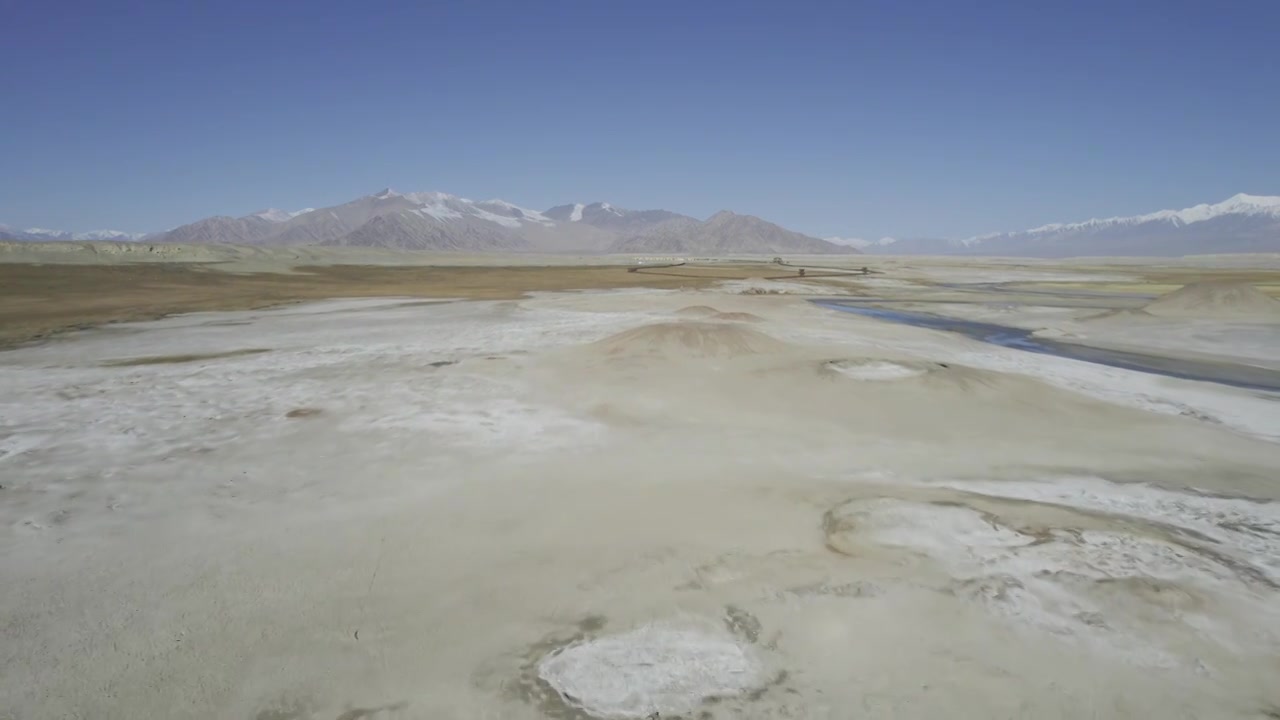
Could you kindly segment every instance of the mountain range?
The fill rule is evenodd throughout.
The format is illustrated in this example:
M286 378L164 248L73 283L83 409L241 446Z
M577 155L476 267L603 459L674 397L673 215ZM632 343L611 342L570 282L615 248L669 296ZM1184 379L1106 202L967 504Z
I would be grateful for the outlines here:
M1164 210L1143 215L1089 220L1082 222L1051 224L1023 231L987 234L960 240L922 238L865 240L828 237L829 242L856 247L867 253L1049 257L1092 256L1175 256L1192 254L1280 252L1280 197L1238 194L1219 203L1198 205L1180 210Z
M35 241L64 240L145 240L155 243L347 246L469 252L609 253L686 255L867 253L1050 257L1089 256L1169 256L1210 253L1280 252L1280 197L1239 194L1218 203L1137 215L1048 225L1021 231L987 234L964 239L900 238L863 239L834 237L822 239L794 232L756 217L721 211L704 221L667 210L627 210L603 202L564 204L539 212L499 200L476 201L439 192L399 193L388 189L340 205L289 212L272 208L241 217L215 216L159 233L135 234L109 230L78 234L37 228L21 230L0 226L0 240Z
M147 233L131 233L114 230L99 230L82 233L77 233L39 228L16 229L0 224L0 240L23 241L132 241L142 239Z
M853 253L857 250L790 231L758 218L724 211L705 221L663 210L627 210L604 203L561 205L542 212L521 207L502 200L476 201L440 192L401 193L388 189L336 206L292 212L270 209L242 217L215 216L148 237L148 241L160 243L227 243L264 246L297 245L341 246L465 252L613 253L647 253L715 255L742 253Z

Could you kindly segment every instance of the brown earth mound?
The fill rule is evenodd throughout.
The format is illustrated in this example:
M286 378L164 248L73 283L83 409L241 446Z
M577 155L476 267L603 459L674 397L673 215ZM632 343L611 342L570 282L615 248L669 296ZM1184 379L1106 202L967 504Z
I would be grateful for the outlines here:
M1201 318L1280 321L1280 302L1247 283L1227 281L1214 281L1190 284L1163 296L1144 306L1143 311L1153 316L1190 319Z
M696 322L674 322L649 325L622 332L595 343L595 347L612 357L627 356L657 355L671 357L706 358L726 358L779 352L786 348L786 344L763 333L740 325Z
M764 319L751 313L741 312L719 312L712 316L711 319L719 320L745 322L759 322Z
M712 317L721 314L720 311L713 307L704 305L695 305L686 307L676 311L676 314L685 317L694 317L703 318Z

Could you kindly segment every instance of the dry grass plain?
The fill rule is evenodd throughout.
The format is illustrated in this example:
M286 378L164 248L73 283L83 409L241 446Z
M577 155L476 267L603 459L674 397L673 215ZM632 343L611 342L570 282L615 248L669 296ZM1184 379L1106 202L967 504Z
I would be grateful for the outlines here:
M338 265L299 267L292 272L228 273L213 267L190 263L50 265L14 263L0 265L0 347L38 340L57 333L109 323L154 319L177 313L255 309L302 301L341 297L405 297L483 299L517 299L531 292L645 287L662 289L703 288L717 281L779 274L780 268L746 264L709 267L655 268L628 273L626 266L388 266Z

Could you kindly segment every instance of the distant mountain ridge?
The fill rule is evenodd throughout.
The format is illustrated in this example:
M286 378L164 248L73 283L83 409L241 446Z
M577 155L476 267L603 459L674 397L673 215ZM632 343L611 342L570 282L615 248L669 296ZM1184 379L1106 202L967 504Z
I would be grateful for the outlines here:
M858 251L787 230L758 218L723 211L705 222L666 210L627 210L603 202L565 204L540 212L499 200L476 201L440 192L404 193L388 189L336 206L292 212L270 209L239 218L220 216L203 219L148 238L156 242L185 244L224 243L251 245L311 245L467 252L614 253L674 253L704 255L771 253L846 253Z
M39 228L18 229L0 225L0 240L15 241L101 241L105 240L126 241L132 241L142 239L147 233L131 233L115 230L98 230L81 233L77 233Z
M937 239L886 239L870 242L853 239L831 238L831 242L856 244L868 252L883 254L920 254L1049 257L1090 256L1174 256L1193 254L1280 252L1280 197L1251 195L1242 193L1215 204L1202 204L1179 210L1163 210L1143 215L1094 219L1081 222L1050 224L1022 231L987 234L959 240Z
M539 212L501 200L476 201L440 192L400 193L387 189L340 205L291 211L269 208L242 217L214 216L159 233L130 233L111 230L75 233L39 228L17 229L0 225L0 240L29 242L80 240L145 240L159 243L265 245L320 245L470 252L609 253L654 253L688 255L869 253L1052 257L1087 256L1174 256L1190 254L1280 252L1280 197L1239 194L1221 202L1139 215L1044 225L1036 228L957 239L884 237L876 240L834 237L819 240L749 215L721 212L704 221L666 210L627 210L604 202L564 204Z
M680 218L691 219L687 216L664 210L642 210L638 211L619 209L603 201L589 204L576 204L556 206L544 212L545 216L559 222L568 223L580 223L603 229L622 233L639 232L666 221Z
M756 217L721 210L704 222L684 217L667 220L647 230L619 241L614 247L614 252L711 255L795 253L806 254L858 254L857 248L838 245L786 229Z

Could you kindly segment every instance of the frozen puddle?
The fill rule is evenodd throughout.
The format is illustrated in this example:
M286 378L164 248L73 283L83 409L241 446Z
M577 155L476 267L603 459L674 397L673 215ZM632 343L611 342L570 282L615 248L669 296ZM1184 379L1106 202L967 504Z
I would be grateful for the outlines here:
M826 363L826 367L848 378L865 381L888 381L920 376L926 373L925 369L882 360L834 360Z
M1141 485L1119 485L1095 478L1067 479L1041 483L986 481L945 483L943 494L923 499L886 497L854 499L829 511L825 521L828 547L854 558L869 553L899 555L932 565L943 575L935 589L977 605L1004 622L1108 650L1142 666L1211 671L1212 662L1187 648L1204 648L1207 655L1242 652L1271 655L1280 650L1280 586L1275 582L1280 543L1276 504L1182 494Z
M602 637L567 646L548 655L538 665L539 677L557 691L567 703L597 717L644 718L677 715L690 711L708 699L737 695L758 685L761 678L761 665L748 650L728 635L699 628L676 625L653 624L622 634Z

